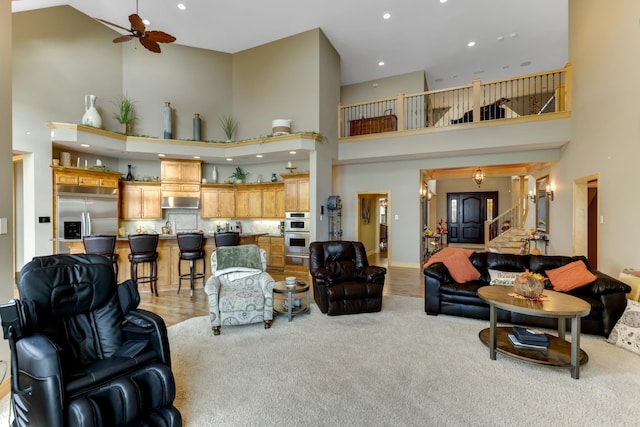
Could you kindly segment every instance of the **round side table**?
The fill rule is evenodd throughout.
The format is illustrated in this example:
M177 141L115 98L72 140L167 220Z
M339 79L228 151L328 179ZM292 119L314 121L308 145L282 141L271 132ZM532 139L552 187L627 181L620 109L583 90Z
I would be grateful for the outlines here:
M285 281L277 281L273 290L274 294L282 294L285 298L284 303L276 303L275 298L273 308L275 314L284 314L288 316L288 320L290 323L295 315L306 313L310 313L310 286L305 282L298 281L295 286L287 286ZM304 294L305 296L299 307L293 307L294 295L298 294Z

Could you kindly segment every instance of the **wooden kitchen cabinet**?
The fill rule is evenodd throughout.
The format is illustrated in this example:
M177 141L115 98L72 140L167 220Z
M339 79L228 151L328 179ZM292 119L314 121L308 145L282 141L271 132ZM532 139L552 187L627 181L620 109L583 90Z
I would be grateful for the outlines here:
M288 174L282 175L284 179L285 203L285 212L309 212L310 177L308 173L302 173L300 174Z
M125 220L138 219L162 219L161 198L161 189L159 184L155 183L146 183L138 182L132 183L126 182L122 182L122 187L120 191L121 203L121 219Z
M201 218L234 218L236 215L236 199L235 190L232 186L227 185L223 186L203 186L201 189Z
M113 188L117 190L119 179L123 175L119 172L115 172L69 167L53 167L54 177L54 183L57 185L65 185L84 186L108 188Z
M259 247L265 250L267 255L267 268L280 269L284 268L284 238L280 237L260 236L257 243Z
M161 179L163 183L167 182L190 183L200 184L202 177L202 161L196 160L177 160L167 159L165 160L161 160Z
M236 218L262 218L262 190L259 185L243 185L236 188Z
M285 200L285 192L283 184L278 183L276 184L263 184L265 185L262 190L262 217L267 218L284 219L285 208L284 204Z

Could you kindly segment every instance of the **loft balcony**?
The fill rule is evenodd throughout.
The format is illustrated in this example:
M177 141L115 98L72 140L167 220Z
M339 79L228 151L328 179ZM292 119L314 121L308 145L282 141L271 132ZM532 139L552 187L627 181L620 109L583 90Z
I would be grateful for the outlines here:
M569 64L565 68L489 82L475 80L469 85L408 95L400 92L397 97L339 106L339 160L345 162L436 157L469 154L514 151L527 151L562 147L570 138L571 99L571 68Z

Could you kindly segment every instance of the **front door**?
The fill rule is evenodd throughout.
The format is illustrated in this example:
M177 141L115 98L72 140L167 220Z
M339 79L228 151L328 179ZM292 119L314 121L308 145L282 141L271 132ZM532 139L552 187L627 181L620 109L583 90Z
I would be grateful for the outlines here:
M484 244L484 221L491 220L497 216L498 212L498 192L471 192L469 193L447 193L447 209L448 231L447 239L448 243L459 243Z

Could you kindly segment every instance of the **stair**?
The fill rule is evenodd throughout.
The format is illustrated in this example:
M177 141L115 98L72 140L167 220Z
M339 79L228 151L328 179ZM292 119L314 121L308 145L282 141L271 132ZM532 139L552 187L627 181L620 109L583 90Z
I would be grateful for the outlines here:
M527 234L523 228L512 227L488 243L487 248L490 251L498 253L519 254L527 251L526 245L522 240Z

